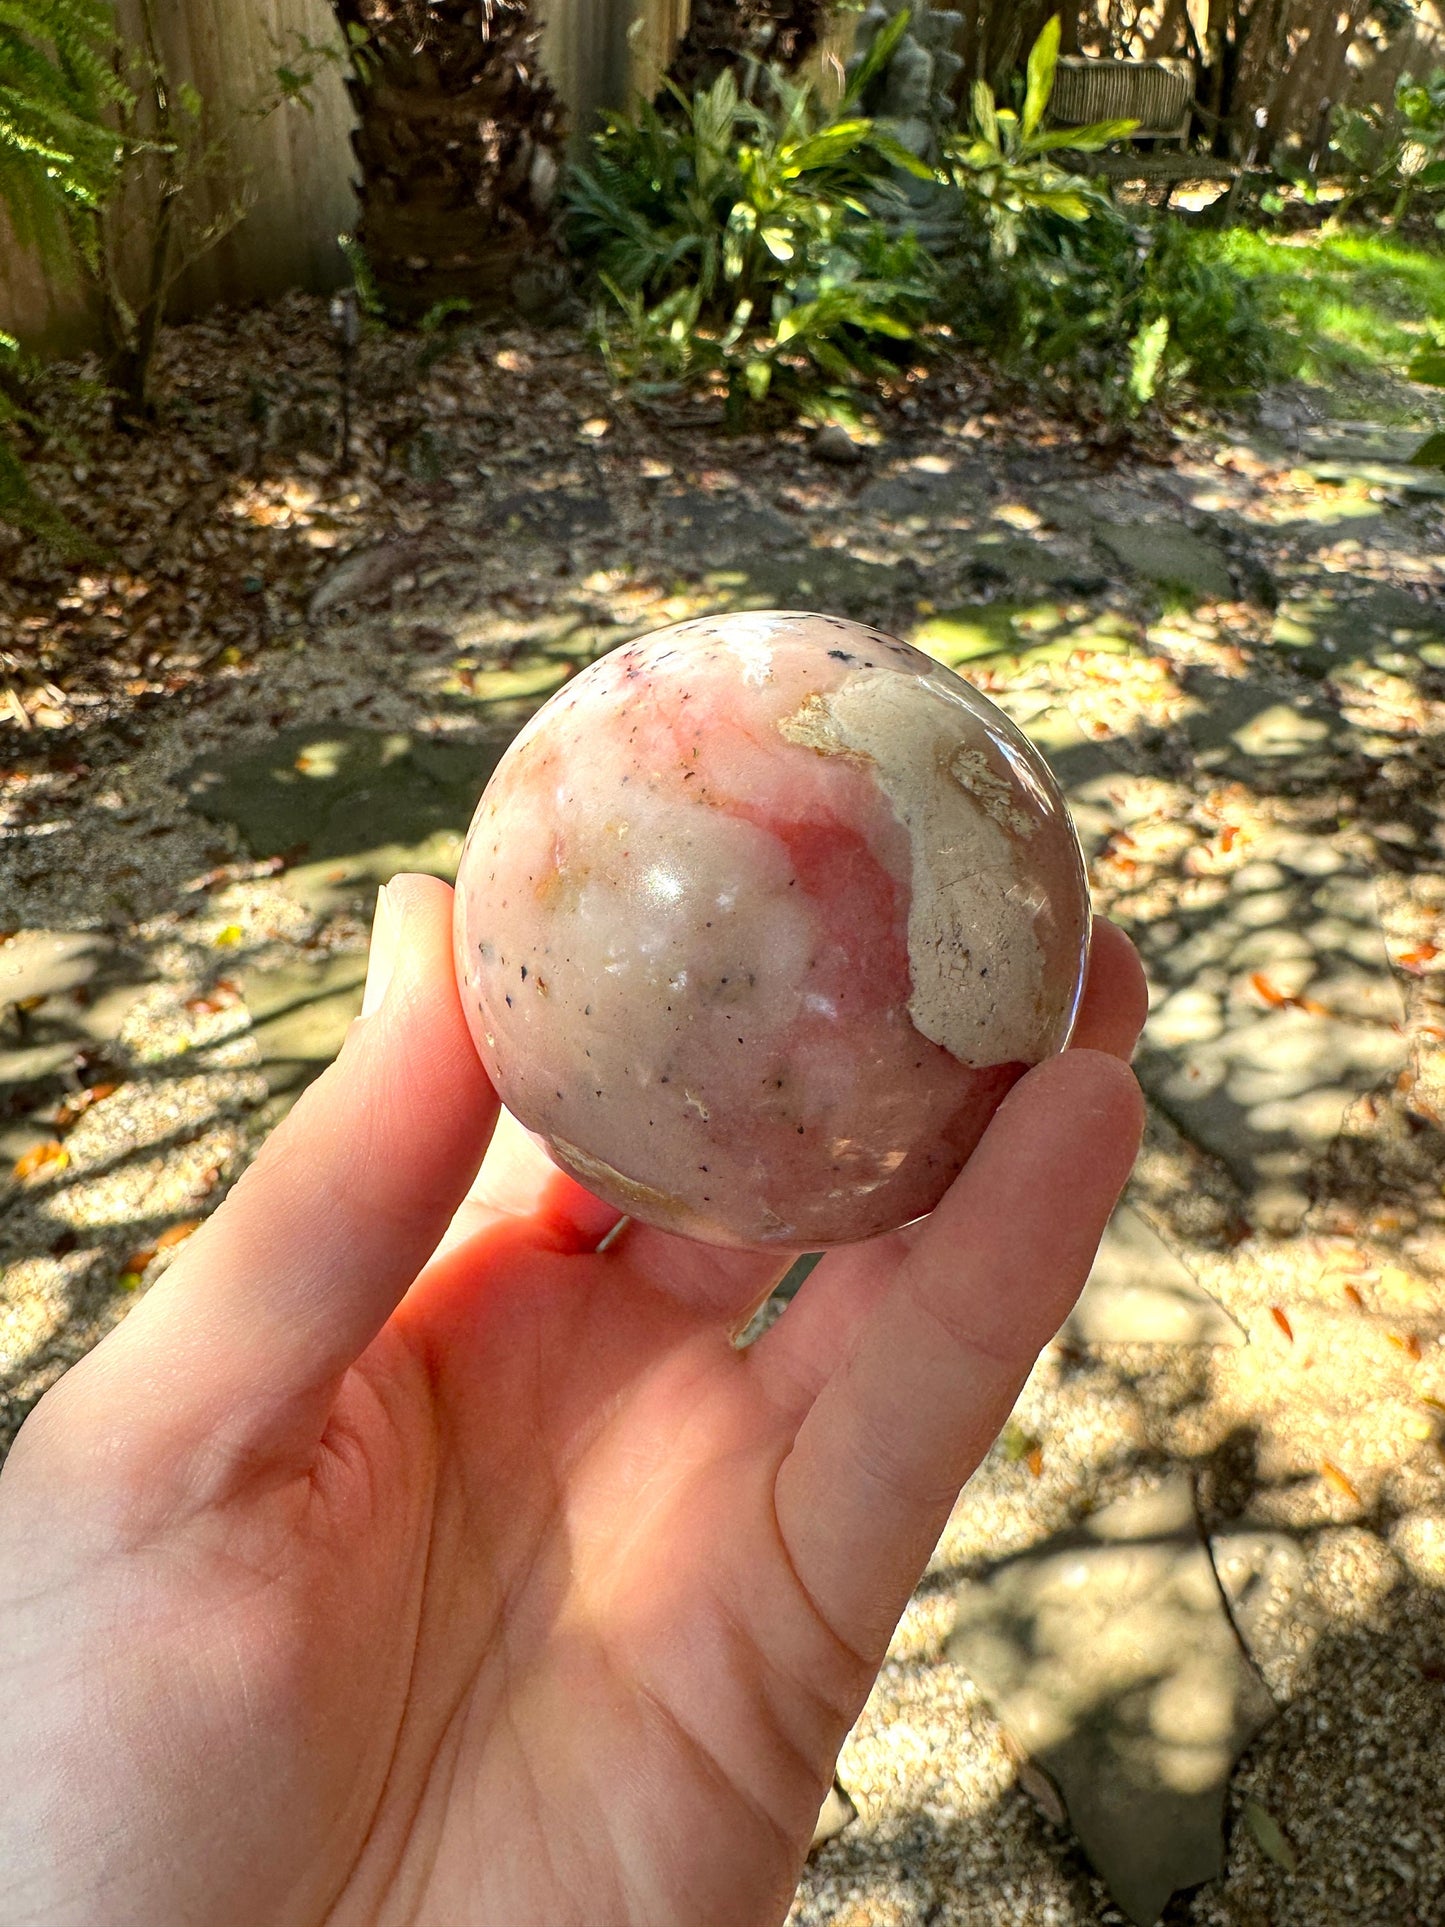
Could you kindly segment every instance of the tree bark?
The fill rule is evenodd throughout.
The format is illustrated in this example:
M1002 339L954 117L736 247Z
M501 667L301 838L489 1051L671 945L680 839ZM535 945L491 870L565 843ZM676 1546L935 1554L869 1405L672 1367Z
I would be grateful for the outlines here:
M564 275L552 215L564 137L563 107L540 65L537 25L528 0L332 0L334 12L356 48L349 88L359 121L351 140L361 173L357 240L386 309L402 319L415 320L446 301L464 301L480 313L535 307L548 279L560 287Z

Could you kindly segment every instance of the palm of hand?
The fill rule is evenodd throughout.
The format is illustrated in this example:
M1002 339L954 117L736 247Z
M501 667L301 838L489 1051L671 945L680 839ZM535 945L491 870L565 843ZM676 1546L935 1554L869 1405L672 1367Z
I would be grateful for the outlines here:
M307 1099L215 1220L109 1342L74 1370L25 1427L0 1496L0 1624L15 1674L0 1680L0 1737L35 1766L0 1815L0 1854L20 1922L69 1927L323 1927L475 1921L482 1927L751 1927L782 1920L836 1753L949 1506L1077 1287L1132 1153L1138 1115L1126 1072L1089 1051L1045 1069L1033 1106L1015 1098L949 1199L925 1226L831 1257L764 1341L740 1354L729 1336L778 1276L779 1261L710 1252L635 1226L605 1255L591 1250L612 1216L503 1133L439 1252L406 1290L466 1186L494 1116L444 976L445 892L411 885L407 952L384 1011ZM1127 1051L1138 1016L1138 985L1116 974L1093 1003L1095 1043ZM1019 1199L1040 1176L1074 1207L1018 1228Z
M839 1746L873 1671L823 1621L792 1570L773 1506L774 1477L786 1449L785 1418L711 1313L685 1309L626 1272L626 1259L548 1252L501 1231L497 1291L477 1302L474 1246L413 1329L403 1323L392 1359L376 1354L363 1375L391 1412L367 1446L368 1484L426 1550L396 1549L389 1561L401 1626L416 1626L407 1655L407 1704L392 1714L388 1780L335 1920L415 1917L426 1921L718 1923L782 1917ZM371 1891L394 1829L408 1837L383 1905ZM429 1467L429 1491L419 1504L417 1467Z

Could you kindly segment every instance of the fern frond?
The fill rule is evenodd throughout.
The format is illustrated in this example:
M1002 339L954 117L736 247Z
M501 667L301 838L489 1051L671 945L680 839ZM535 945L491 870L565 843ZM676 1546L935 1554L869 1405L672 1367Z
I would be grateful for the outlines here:
M47 272L64 275L73 265L67 239L73 218L101 205L115 184L120 156L116 131L107 122L107 111L126 96L110 64L117 31L109 0L0 0L0 198L20 243L38 248Z

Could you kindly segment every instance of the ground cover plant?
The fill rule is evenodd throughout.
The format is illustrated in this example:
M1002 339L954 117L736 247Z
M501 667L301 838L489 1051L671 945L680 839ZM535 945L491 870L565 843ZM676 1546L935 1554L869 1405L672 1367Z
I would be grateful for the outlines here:
M1348 227L1303 234L1279 234L1238 226L1200 239L1206 256L1228 267L1241 280L1251 283L1268 318L1276 325L1293 374L1331 387L1357 388L1363 405L1380 402L1373 377L1376 370L1402 374L1426 336L1431 318L1445 317L1445 256L1418 243L1377 229Z
M567 194L572 244L592 266L603 294L598 336L615 371L657 392L687 384L722 391L731 415L784 389L796 405L891 371L927 310L933 270L905 219L906 205L885 181L886 168L927 176L927 171L879 124L855 110L859 95L907 22L901 14L893 31L881 36L835 110L825 109L812 86L760 69L745 92L730 68L691 97L673 91L665 107L643 102L633 116L612 116L594 143L590 165L577 169Z

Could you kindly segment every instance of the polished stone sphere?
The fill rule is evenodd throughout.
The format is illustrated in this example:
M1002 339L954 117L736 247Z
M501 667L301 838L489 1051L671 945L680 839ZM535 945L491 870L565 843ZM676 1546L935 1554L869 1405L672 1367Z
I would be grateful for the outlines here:
M865 1238L920 1217L936 1204L1016 1078L1067 1043L1081 994L1090 925L1084 866L1068 811L1042 758L998 708L929 656L870 627L813 613L751 612L688 621L615 649L564 686L510 744L485 791L468 833L457 884L454 951L463 1000L479 1053L504 1102L580 1183L633 1217L715 1245L814 1249Z

